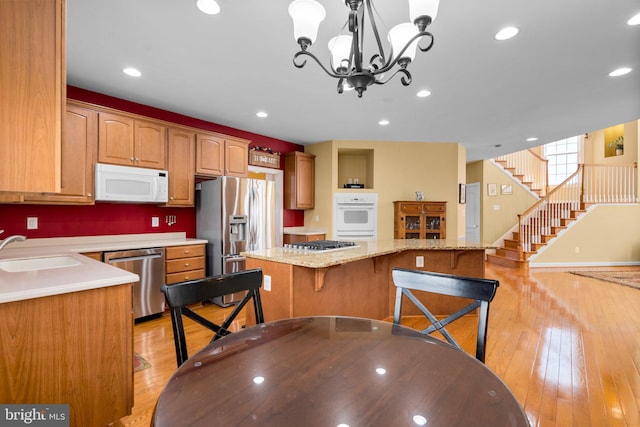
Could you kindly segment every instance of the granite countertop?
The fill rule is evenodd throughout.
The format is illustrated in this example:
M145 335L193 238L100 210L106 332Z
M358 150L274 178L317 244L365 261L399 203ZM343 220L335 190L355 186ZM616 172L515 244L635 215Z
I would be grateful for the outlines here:
M105 287L135 282L140 279L137 275L81 255L84 252L120 250L208 243L206 240L187 239L184 233L152 233L150 234L110 236L93 236L41 239L28 239L23 242L15 242L0 251L0 260L62 256L70 257L77 262L71 266L20 272L8 272L0 269L0 303L4 303Z
M487 244L466 242L457 240L412 240L397 239L385 241L356 241L357 246L343 249L317 252L283 248L274 248L256 251L243 252L241 255L251 258L311 268L323 268L369 258L391 254L409 250L478 250L495 249L496 246Z

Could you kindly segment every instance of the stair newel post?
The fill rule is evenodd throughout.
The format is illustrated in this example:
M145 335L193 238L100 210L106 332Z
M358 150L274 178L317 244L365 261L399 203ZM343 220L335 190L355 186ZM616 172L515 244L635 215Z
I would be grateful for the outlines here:
M522 214L518 214L518 242L517 246L518 250L518 259L520 260L524 260L523 240L524 232L522 225Z

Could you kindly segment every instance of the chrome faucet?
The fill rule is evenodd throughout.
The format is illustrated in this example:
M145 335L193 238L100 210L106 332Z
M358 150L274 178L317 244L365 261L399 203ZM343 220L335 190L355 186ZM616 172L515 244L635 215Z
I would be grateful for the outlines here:
M6 238L0 242L0 249L1 251L4 247L13 242L18 242L27 240L26 239L26 237L22 235L14 235ZM4 230L0 230L0 234L1 234L5 231Z

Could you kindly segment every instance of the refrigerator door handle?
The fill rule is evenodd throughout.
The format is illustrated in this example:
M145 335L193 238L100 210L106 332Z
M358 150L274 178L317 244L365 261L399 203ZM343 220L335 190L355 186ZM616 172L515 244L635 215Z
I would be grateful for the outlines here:
M242 256L234 255L231 255L227 256L223 256L225 262L235 262L246 261L246 257Z

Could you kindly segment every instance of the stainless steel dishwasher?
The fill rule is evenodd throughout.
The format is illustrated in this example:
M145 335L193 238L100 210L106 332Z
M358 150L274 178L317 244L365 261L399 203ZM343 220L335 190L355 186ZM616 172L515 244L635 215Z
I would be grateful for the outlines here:
M139 282L134 282L133 287L133 296L134 314L136 320L145 317L153 315L160 314L164 311L165 301L164 296L161 292L160 287L164 283L165 269L165 252L164 248L151 248L147 249L139 249L122 251L104 252L104 262L127 271L137 274L140 278Z

